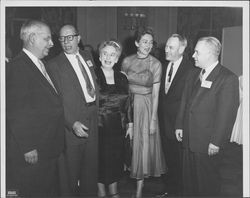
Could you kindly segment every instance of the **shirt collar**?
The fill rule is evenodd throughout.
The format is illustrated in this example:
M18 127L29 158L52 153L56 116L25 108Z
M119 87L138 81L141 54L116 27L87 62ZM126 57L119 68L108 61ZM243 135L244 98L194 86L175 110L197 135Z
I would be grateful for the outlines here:
M175 67L177 64L179 66L183 58L183 56L182 56L177 60L175 62L170 62L170 65L173 63L173 67Z
M218 63L218 59L217 61L204 69L206 74L212 73L210 72L215 68Z
M28 57L32 60L35 65L39 65L39 59L31 52L25 48L21 49L26 53Z
M64 53L66 56L67 57L75 57L76 55L80 56L79 50L74 54L68 54L64 52Z

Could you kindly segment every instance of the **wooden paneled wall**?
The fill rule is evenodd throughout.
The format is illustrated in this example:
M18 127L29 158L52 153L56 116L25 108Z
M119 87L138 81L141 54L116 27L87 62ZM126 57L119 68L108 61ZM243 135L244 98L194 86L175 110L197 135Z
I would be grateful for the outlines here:
M104 40L106 40L112 38L117 38L117 9L112 7L78 7L77 10L77 24L79 31L81 35L83 44L87 44L91 45L94 49L97 49L98 44Z
M130 7L126 8L122 7L77 7L77 25L82 38L83 43L92 45L95 50L100 42L106 39L115 38L121 41L125 46L128 38L133 36L135 32L135 29L128 30L124 28L124 11L129 11L135 13L143 11L146 15L146 25L150 26L154 29L155 35L155 39L158 45L165 45L166 40L171 34L176 32L177 28L177 8L161 7ZM135 43L131 43L132 46Z

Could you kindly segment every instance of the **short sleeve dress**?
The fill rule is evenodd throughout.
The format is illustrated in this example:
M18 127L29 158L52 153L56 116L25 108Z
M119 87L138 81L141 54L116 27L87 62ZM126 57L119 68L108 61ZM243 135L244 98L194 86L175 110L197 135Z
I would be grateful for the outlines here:
M131 169L131 178L142 179L151 176L158 177L165 173L166 169L164 156L162 150L160 137L159 130L158 119L156 120L157 124L157 130L155 134L150 134L150 124L152 113L152 91L154 83L159 83L160 81L162 69L161 64L157 59L150 55L143 59L137 57L137 55L132 55L124 59L122 66L122 71L126 73L128 78L130 91L133 95L133 111L134 123L133 127L134 131L133 140L133 149Z

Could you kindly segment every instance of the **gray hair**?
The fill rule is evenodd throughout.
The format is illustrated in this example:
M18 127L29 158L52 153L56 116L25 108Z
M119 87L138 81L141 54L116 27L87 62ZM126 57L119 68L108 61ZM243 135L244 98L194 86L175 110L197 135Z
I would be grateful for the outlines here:
M187 46L187 39L185 37L178 34L173 34L169 37L172 38L178 38L178 39L180 43L180 44L186 48Z
M28 44L27 43L29 40L29 36L34 33L36 33L43 27L48 27L49 29L49 26L45 23L41 21L35 20L29 20L25 22L24 22L21 28L20 33L20 39L23 40L24 44Z
M198 42L202 41L206 43L205 44L209 46L212 51L213 54L218 57L220 55L221 49L221 44L219 40L217 38L209 36L210 37L203 37L198 40Z
M117 53L118 57L119 58L122 52L122 47L120 42L116 40L108 40L110 41L105 41L100 44L99 49L99 53L101 53L102 49L106 47L106 46L110 46L114 47Z

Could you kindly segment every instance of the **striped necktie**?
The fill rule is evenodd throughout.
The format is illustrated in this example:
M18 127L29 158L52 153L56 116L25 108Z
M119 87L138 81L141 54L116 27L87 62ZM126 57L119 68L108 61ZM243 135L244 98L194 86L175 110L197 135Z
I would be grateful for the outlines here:
M41 60L38 60L41 70L43 75L54 89L56 93L58 93L54 85L49 76L43 63Z
M82 64L78 55L76 55L76 58L78 62L78 64L85 80L86 84L86 88L89 95L93 98L94 98L95 94L95 90L92 84L85 68L83 64Z
M165 94L167 94L169 90L171 82L171 80L173 72L173 67L174 63L171 63L169 72L168 72L165 84Z

